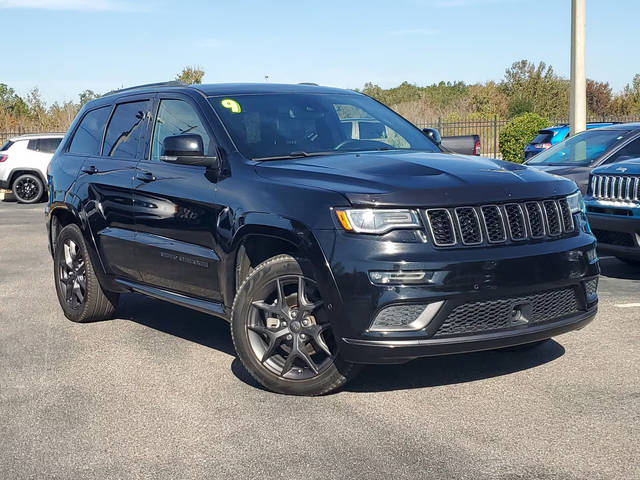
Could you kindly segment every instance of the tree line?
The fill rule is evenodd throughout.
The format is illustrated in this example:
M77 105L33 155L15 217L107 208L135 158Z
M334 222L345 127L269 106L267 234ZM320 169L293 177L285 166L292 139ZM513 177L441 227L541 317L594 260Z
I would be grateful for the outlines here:
M419 86L405 82L394 88L383 88L373 83L366 83L360 91L384 103L415 123L425 123L440 117L445 120L472 119L512 118L528 111L549 119L567 118L569 111L569 80L558 75L550 65L522 60L512 64L505 72L504 77L499 81L471 84L463 82L445 82L424 86ZM87 89L78 94L78 101L55 102L49 105L44 102L37 86L22 98L8 85L0 83L0 131L62 131L67 129L78 111L85 103L101 95L96 92ZM640 74L636 74L622 90L614 93L608 82L587 79L587 102L588 114L592 118L635 116L640 115ZM201 82L205 72L199 67L187 66L175 78L190 84Z

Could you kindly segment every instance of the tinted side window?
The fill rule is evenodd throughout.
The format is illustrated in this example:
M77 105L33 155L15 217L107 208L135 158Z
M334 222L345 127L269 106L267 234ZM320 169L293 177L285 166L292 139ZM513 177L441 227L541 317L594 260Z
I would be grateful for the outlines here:
M29 140L28 143L27 148L28 150L37 151L39 150L39 139L32 139L34 140Z
M120 158L131 159L138 158L139 149L141 136L144 129L146 114L149 108L149 101L140 101L136 102L118 104L108 126L102 155Z
M611 163L628 159L636 158L640 158L640 138L637 138L619 150L606 161L606 163Z
M69 153L74 153L92 155L98 155L106 122L111 109L111 106L99 108L95 110L88 112L82 120L75 133L69 148Z
M54 153L56 150L62 139L60 138L44 138L39 140L39 151L43 153Z
M153 137L151 161L158 161L162 153L162 147L164 139L168 136L175 136L185 134L196 134L202 137L204 149L204 154L208 155L211 150L211 139L194 108L188 103L184 101L167 99L161 101L158 111Z

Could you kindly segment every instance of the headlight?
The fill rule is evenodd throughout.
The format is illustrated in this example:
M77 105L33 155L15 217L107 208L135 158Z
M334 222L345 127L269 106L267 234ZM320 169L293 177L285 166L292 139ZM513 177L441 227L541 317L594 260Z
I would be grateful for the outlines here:
M340 224L345 230L358 233L383 234L395 229L414 228L420 228L421 225L417 214L414 210L386 209L336 209L336 214Z
M580 191L577 192L567 197L567 199L571 213L586 212L586 210L582 195Z

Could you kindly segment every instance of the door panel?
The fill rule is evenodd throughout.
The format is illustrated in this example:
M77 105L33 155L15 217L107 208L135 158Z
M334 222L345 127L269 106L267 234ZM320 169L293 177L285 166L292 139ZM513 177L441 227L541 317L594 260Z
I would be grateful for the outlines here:
M135 254L135 224L133 202L134 177L137 163L142 156L151 103L148 98L133 98L116 105L111 114L104 133L104 127L95 133L80 126L79 130L87 137L78 140L81 149L98 149L102 154L93 154L85 160L78 180L86 190L81 198L86 198L84 210L100 255L107 272L126 279L141 280ZM74 150L75 137L69 150Z
M89 158L84 162L83 171L76 182L86 189L86 194L81 194L87 199L83 208L104 265L108 273L130 279L139 280L139 275L134 253L133 179L136 162L103 158ZM92 167L96 168L94 173L87 173L92 171Z
M139 162L134 183L134 198L137 239L136 255L143 282L161 288L214 301L220 301L218 274L219 258L215 251L215 231L217 208L214 202L216 194L216 185L205 167L171 164L160 161L162 142L167 135L196 134L202 136L205 155L215 151L212 137L196 107L185 98L160 98L155 118L149 160Z
M139 162L138 169L152 174L154 181L135 180L134 202L137 237L137 258L142 279L145 283L167 289L213 300L220 299L217 274L219 258L214 251L214 233L216 214L214 203L215 185L206 178L205 167L198 167L147 162Z

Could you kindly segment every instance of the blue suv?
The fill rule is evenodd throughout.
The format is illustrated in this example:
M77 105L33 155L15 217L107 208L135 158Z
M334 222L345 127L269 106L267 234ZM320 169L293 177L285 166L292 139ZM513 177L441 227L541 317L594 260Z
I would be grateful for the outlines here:
M526 160L564 140L568 136L570 129L569 124L560 124L545 129L539 130L537 136L526 146L524 151ZM590 129L607 126L614 124L616 122L591 122L586 124L586 130Z
M593 170L590 179L590 186L585 200L589 221L594 234L598 240L600 253L611 254L628 263L640 264L640 158L636 158L602 166Z

